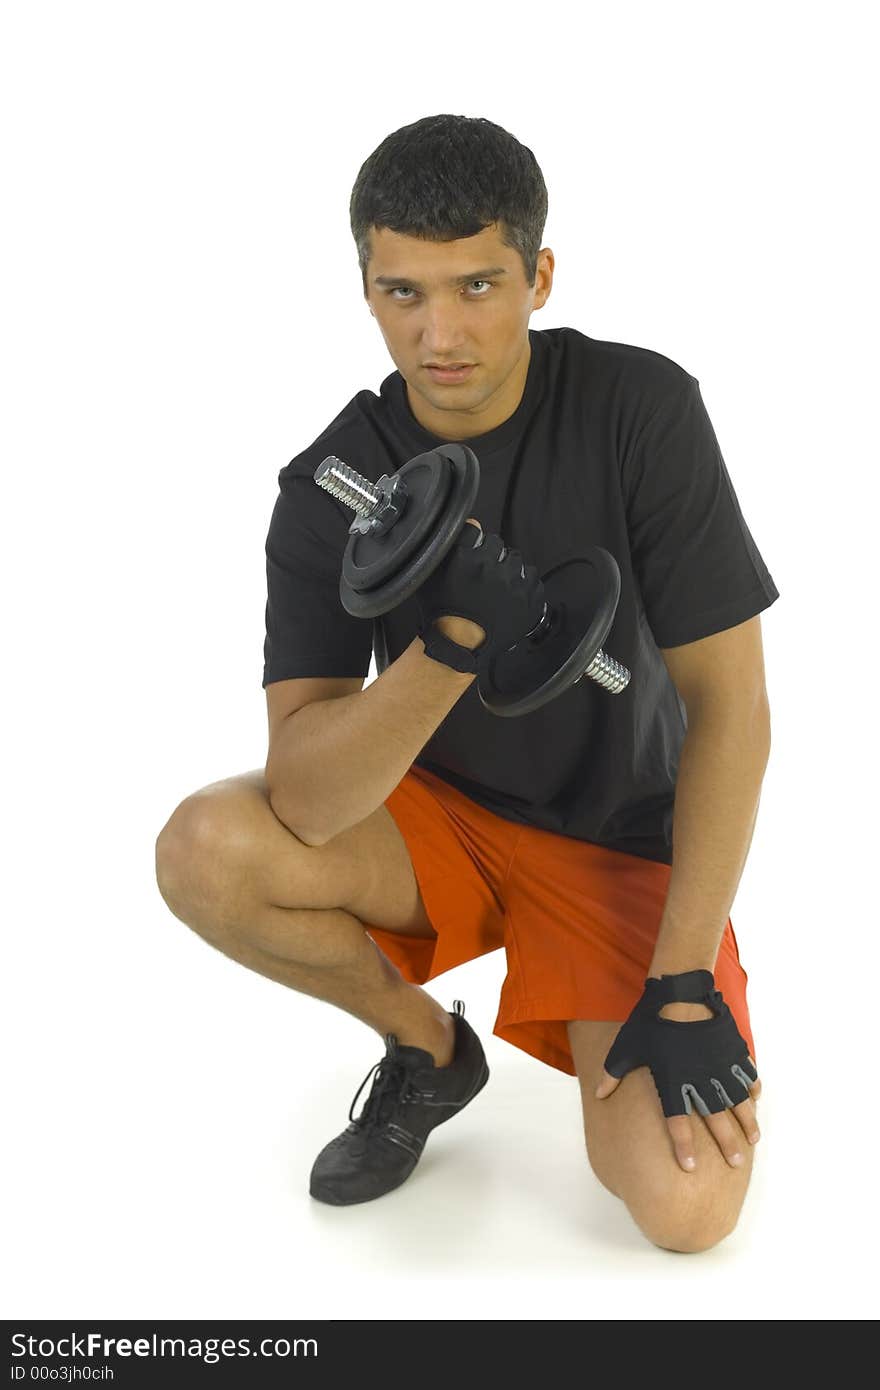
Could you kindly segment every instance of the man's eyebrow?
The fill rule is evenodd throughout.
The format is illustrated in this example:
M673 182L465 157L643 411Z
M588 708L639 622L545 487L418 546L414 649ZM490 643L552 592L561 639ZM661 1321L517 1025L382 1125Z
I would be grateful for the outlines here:
M473 280L488 278L506 274L507 270L503 267L494 267L472 271L451 279L447 283L451 285L465 284ZM421 290L425 287L420 282L404 277L378 276L373 279L373 284L381 287L404 286Z

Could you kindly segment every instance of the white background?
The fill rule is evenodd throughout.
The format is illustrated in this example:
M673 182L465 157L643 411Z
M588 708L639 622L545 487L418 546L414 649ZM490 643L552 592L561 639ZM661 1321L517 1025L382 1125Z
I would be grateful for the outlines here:
M875 646L877 313L872 7L853 3L589 4L551 12L524 5L314 7L275 3L91 3L8 6L0 46L3 214L4 915L5 1317L290 1318L842 1319L871 1317L876 1218L877 979ZM501 952L431 982L445 1008L462 996L494 1073L477 1106L433 1135L418 1171L395 1195L355 1208L318 1205L306 1191L313 1155L342 1127L356 1086L384 1049L376 1034L346 1013L268 981L214 951L169 912L154 882L154 838L178 802L201 785L264 763L267 731L262 672L266 532L281 468L315 438L352 396L395 369L363 298L347 204L359 165L391 130L441 111L489 117L534 150L551 204L543 242L557 257L552 296L531 327L564 326L664 353L697 377L749 527L782 594L762 619L774 738L755 837L733 910L764 1083L754 1175L737 1231L716 1248L691 1257L654 1248L590 1172L583 1147L577 1082L491 1036L504 965Z

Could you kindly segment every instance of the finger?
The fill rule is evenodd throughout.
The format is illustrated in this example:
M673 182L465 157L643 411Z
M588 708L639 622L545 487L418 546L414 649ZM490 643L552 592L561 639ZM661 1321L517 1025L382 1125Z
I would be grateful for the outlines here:
M725 1089L729 1093L727 1097L731 1104L738 1104L744 1088L750 1100L756 1100L761 1094L762 1085L759 1077L752 1078L743 1067L737 1064L731 1064L730 1071L735 1083L731 1086L729 1082ZM748 1055L748 1061L751 1067L757 1072L756 1066L752 1058Z
M749 1143L754 1145L761 1137L755 1114L754 1106L752 1100L746 1100L732 1107L731 1114L735 1116L742 1128Z
M749 1099L739 1102L732 1107L732 1112L741 1126L750 1144L756 1144L760 1138L760 1130L757 1122L754 1103L760 1095L762 1088L760 1078L756 1078L753 1082L747 1079L750 1095ZM748 1059L752 1067L757 1071L756 1065L750 1053Z
M735 1083L727 1088L719 1087L719 1093L728 1110L739 1123L749 1143L754 1145L760 1138L760 1131L756 1119L754 1103L760 1093L761 1084L757 1076L754 1081L740 1065L732 1065L731 1070ZM751 1055L747 1053L750 1066L757 1072L756 1065ZM742 1101L736 1097L741 1096L744 1088L748 1093L748 1098Z
M740 1167L743 1162L741 1133L733 1122L728 1111L709 1113L702 1117L730 1167ZM694 1171L696 1164L690 1116L668 1116L667 1123L678 1162L685 1171Z
M667 1123L677 1161L682 1169L687 1172L692 1172L696 1166L693 1138L690 1118L686 1115L668 1116Z
M730 1111L706 1114L703 1118L728 1163L733 1167L740 1167L744 1161L742 1151L742 1132L733 1121Z
M594 1098L603 1099L614 1092L620 1083L621 1078L614 1077L603 1068L602 1072L602 1076L594 1093Z

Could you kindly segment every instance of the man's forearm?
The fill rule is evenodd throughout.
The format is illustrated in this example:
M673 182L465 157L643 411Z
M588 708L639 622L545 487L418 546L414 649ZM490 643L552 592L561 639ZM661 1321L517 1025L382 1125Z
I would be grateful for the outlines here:
M677 973L698 969L714 970L723 934L749 850L757 815L761 787L770 752L770 722L766 702L750 707L708 712L691 719L683 745L676 788L673 823L673 860L667 897L648 974Z
M321 845L366 817L382 804L469 685L477 678L473 674L461 673L426 656L422 640L418 637L373 683L353 694L307 704L288 716L273 742L265 769L270 803L279 819L306 844Z

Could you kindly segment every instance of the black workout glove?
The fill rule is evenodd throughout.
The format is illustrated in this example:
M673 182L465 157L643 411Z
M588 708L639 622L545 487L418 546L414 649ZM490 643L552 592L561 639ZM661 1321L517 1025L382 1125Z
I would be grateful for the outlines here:
M415 593L420 619L418 631L428 656L455 669L482 675L492 657L512 646L537 626L544 612L544 589L535 566L525 565L520 551L506 548L501 537L495 533L486 534L469 520L450 551ZM456 615L478 624L486 633L485 639L472 650L446 637L434 625L435 618Z
M757 1069L749 1059L748 1046L740 1033L728 1005L714 985L713 972L702 969L647 978L643 994L620 1029L603 1065L611 1076L619 1078L638 1066L647 1065L651 1071L665 1116L692 1114L694 1106L702 1117L732 1107L750 1098L749 1086L757 1080ZM688 1021L659 1017L659 1011L665 1004L678 1001L699 1002L711 1007L715 1017Z

